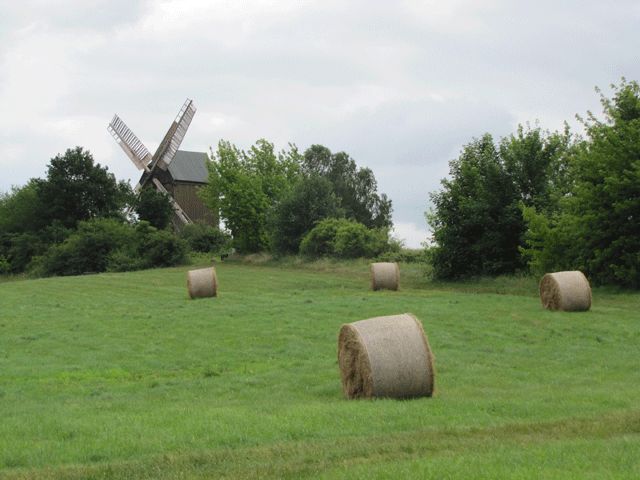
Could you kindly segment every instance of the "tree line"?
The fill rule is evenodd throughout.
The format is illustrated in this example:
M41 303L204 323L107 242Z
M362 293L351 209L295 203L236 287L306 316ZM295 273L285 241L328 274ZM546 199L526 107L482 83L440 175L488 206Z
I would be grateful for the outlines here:
M584 127L585 137L570 133L568 126L561 132L545 132L539 128L519 127L517 132L497 142L487 133L465 145L459 157L450 162L450 178L442 180L442 189L431 194L432 208L425 214L433 232L434 245L429 252L435 277L450 279L481 275L508 274L527 271L538 274L551 271L580 269L596 284L614 284L636 288L640 287L640 85L622 79L619 85L612 85L613 96L609 99L600 92L603 111L602 120L589 112L585 118L578 117Z
M219 142L208 163L209 183L199 191L204 202L220 215L225 227L190 225L176 232L171 227L172 208L166 196L148 188L135 196L127 182L120 182L80 146L52 159L44 177L0 195L0 273L30 272L35 275L76 274L109 270L118 271L183 263L188 251L217 252L233 249L242 254L267 251L277 255L299 254L308 257L371 258L402 259L406 253L391 236L392 201L379 191L372 170L359 166L346 152L333 152L321 145L313 145L301 153L294 144L279 152L264 138L245 151L226 141ZM585 134L573 134L567 126L560 132L546 132L539 127L520 126L515 133L497 141L488 133L465 144L458 158L450 161L450 176L442 181L442 189L430 194L431 206L426 216L435 240L418 258L431 264L434 277L445 279L580 269L595 283L640 287L640 85L622 80L609 99L600 92L604 118L600 119L590 112L581 120Z
M0 196L0 274L30 273L35 276L80 274L92 272L117 271L176 265L184 262L189 251L215 253L227 252L232 248L241 253L269 251L277 255L302 253L310 257L324 255L343 257L375 256L399 246L390 240L391 202L384 194L377 194L377 184L371 169L359 168L346 152L332 153L325 147L316 144L301 154L292 144L287 151L276 153L273 144L260 140L246 152L225 141L220 142L209 163L209 183L199 192L210 208L220 213L226 227L193 224L174 229L171 222L173 211L167 196L147 187L136 196L127 182L118 182L108 169L95 162L90 153L79 146L51 159L44 178L37 178Z
M217 211L231 233L233 245L239 253L269 251L277 255L301 253L308 256L327 255L341 257L375 256L398 246L390 238L392 203L386 195L378 193L375 176L369 168L358 167L354 159L344 152L333 153L322 145L313 145L301 154L293 144L286 150L276 152L273 144L261 139L246 152L225 141L220 141L209 165L209 182L199 193L211 210Z

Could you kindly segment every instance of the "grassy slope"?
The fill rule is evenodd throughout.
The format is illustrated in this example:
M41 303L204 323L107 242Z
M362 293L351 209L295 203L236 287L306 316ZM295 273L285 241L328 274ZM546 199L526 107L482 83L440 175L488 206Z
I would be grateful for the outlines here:
M640 295L595 291L592 311L580 314L546 312L541 307L530 279L487 281L458 286L425 284L415 269L404 267L401 292L369 292L366 265L354 264L338 269L331 265L272 267L223 263L218 268L221 290L218 299L187 300L184 268L129 273L8 282L0 286L0 478L150 478L269 477L384 478L402 476L509 478L552 477L634 478L640 476ZM437 359L436 397L409 401L347 401L342 398L336 359L336 336L341 323L408 311L421 318Z

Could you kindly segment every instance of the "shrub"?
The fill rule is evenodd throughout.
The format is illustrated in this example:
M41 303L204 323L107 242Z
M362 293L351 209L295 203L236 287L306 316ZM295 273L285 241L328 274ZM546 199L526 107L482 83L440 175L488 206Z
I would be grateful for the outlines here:
M192 251L205 253L214 252L216 253L227 250L230 246L231 239L230 235L222 231L218 228L211 226L196 223L184 226L180 233L180 237L184 240Z
M169 231L156 229L147 222L141 222L134 227L113 219L95 219L79 223L78 230L67 237L64 241L49 248L44 255L35 258L30 267L33 274L41 275L77 275L90 272L95 273L107 271L123 271L176 265L184 261L186 252L186 243Z
M333 243L335 256L346 258L368 257L372 255L371 246L369 240L369 231L365 225L358 223L352 222L345 223L338 228Z
M144 222L140 222L136 227L136 245L139 256L144 259L144 268L161 267L173 266L185 262L187 248L186 243L171 232L164 230L159 230Z
M318 223L308 234L304 236L300 244L300 251L303 255L312 257L329 256L334 255L334 241L338 229L343 223L349 221L342 219L329 218Z
M300 245L300 251L303 255L312 257L327 256L334 256L344 258L373 257L391 249L387 229L369 229L364 225L352 220L342 219L327 219L318 223L303 239Z
M31 267L33 273L44 275L76 275L91 272L101 272L106 271L110 253L133 242L133 228L114 219L96 219L79 223L77 231L73 233L61 243L51 246L44 255L35 259Z

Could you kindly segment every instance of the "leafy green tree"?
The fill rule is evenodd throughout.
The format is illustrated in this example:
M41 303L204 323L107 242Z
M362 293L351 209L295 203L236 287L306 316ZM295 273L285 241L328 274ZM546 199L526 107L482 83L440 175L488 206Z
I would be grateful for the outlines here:
M212 252L218 253L227 251L231 240L230 235L216 227L196 223L183 226L180 232L180 236L187 244L192 251L207 253Z
M241 151L229 142L221 141L209 165L209 184L203 188L202 197L210 208L219 208L221 217L232 234L234 246L241 252L253 252L269 249L269 238L268 221L271 210L284 196L292 186L299 170L299 154L293 145L289 151L276 154L273 145L265 140L260 140L247 152Z
M623 79L619 85L611 85L614 93L611 99L600 94L605 120L598 120L591 112L583 121L588 138L574 150L569 167L570 188L568 194L561 198L558 211L551 214L531 209L525 212L528 222L526 253L533 268L544 269L582 269L594 283L607 283L639 288L640 282L640 87L637 82L628 82Z
M39 204L38 208L39 218L36 224L38 228L48 225L55 221L59 221L64 227L73 228L80 221L98 217L112 217L121 216L124 206L131 198L131 190L128 184L124 182L117 182L113 174L109 173L107 168L95 163L91 154L80 147L66 150L65 155L58 155L51 160L47 170L47 179L35 179L34 182Z
M39 211L40 207L36 182L35 180L31 180L28 184L22 187L13 187L10 192L4 194L0 194L0 234L5 233L21 233L34 230L34 224L39 221L40 215Z
M440 278L453 278L486 274L491 275L516 271L521 265L518 249L523 228L521 215L517 201L517 192L500 158L499 153L490 135L486 134L465 146L460 157L450 163L450 180L442 179L443 191L431 194L434 210L428 217L436 244L432 258L435 275Z
M434 209L426 216L432 228L436 244L431 253L435 276L445 278L512 273L525 267L527 258L522 252L526 227L523 215L530 216L529 209L539 209L549 212L557 210L559 202L570 186L567 158L574 148L574 140L566 126L562 133L549 133L537 128L519 126L517 132L503 139L496 145L491 136L487 134L465 146L459 158L450 163L451 179L442 181L443 190L431 194Z
M154 227L158 229L165 229L171 224L171 220L173 216L173 208L167 194L158 191L152 188L143 188L135 202L135 210L140 220L147 221Z
M302 175L298 180L291 191L287 193L280 203L275 208L271 227L272 233L272 246L277 253L297 253L303 236L313 228L317 222L329 217L339 217L344 214L339 207L339 201L334 193L331 182L325 178L317 175L308 176Z
M518 197L524 206L533 207L539 210L550 211L556 209L560 197L564 195L568 188L568 174L567 155L573 147L573 137L565 124L564 132L545 133L539 128L525 128L519 124L516 134L502 139L499 145L499 154L505 170L512 180Z
M358 168L354 160L350 158L348 154L340 152L334 154L327 148L321 145L313 145L304 152L302 164L302 172L310 176L317 175L328 179L331 183L347 218L351 218L363 224L369 228L390 228L392 224L392 202L386 195L377 193L377 183L373 172L367 168Z

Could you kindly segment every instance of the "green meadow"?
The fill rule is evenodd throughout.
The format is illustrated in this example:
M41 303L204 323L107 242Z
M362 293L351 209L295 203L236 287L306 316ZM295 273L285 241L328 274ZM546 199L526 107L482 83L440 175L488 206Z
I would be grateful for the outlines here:
M254 264L236 261L218 264L219 297L189 301L185 284L188 267L72 277L0 282L0 479L202 478L640 478L640 294L594 288L592 309L584 313L548 312L539 305L536 278L507 278L452 284L427 282L417 266L403 264L400 292L371 292L365 262L300 264L295 262ZM421 320L436 358L436 392L434 397L410 400L344 400L336 358L337 334L342 323L410 311Z

